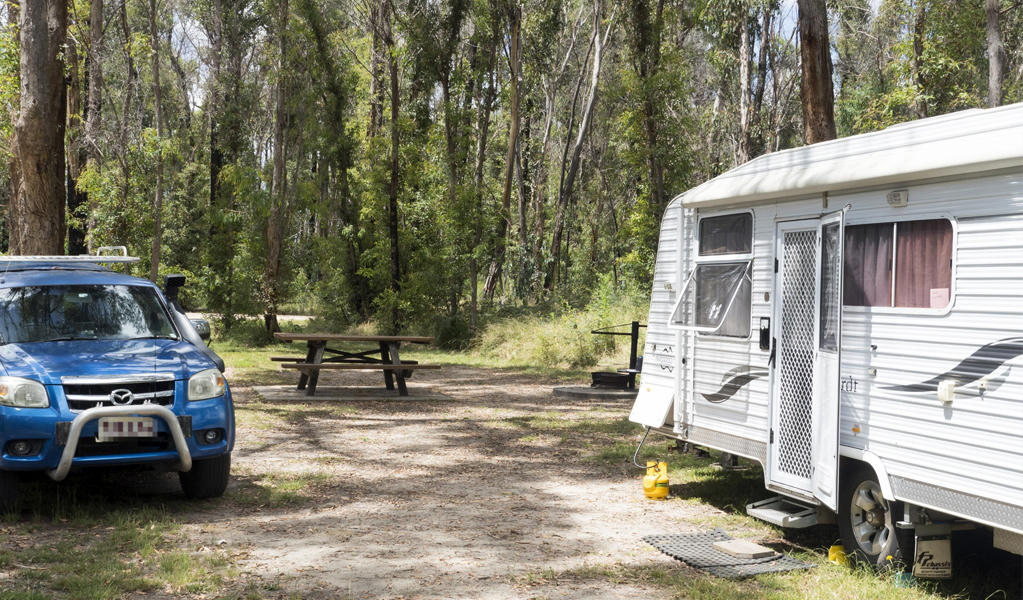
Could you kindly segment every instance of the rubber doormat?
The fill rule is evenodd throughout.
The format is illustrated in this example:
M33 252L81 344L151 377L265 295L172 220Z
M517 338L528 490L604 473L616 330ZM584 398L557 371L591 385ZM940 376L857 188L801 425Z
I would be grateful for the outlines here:
M812 568L816 565L798 560L783 554L757 559L747 559L736 557L713 548L714 542L729 540L733 538L719 528L709 532L675 535L658 535L648 536L641 539L664 553L693 567L719 577L728 578L742 578L767 573Z

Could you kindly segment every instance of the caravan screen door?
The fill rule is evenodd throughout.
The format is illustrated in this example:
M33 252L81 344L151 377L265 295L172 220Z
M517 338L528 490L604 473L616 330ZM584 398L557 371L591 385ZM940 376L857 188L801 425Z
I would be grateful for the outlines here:
M834 509L837 483L839 387L842 263L842 244L844 236L844 213L840 212L819 219L779 223L776 236L775 315L777 330L771 406L771 430L768 468L771 482L818 498L826 505Z

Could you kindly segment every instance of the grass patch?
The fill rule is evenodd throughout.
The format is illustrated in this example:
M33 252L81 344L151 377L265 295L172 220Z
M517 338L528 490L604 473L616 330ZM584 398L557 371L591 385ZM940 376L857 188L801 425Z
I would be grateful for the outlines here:
M287 474L277 472L264 474L257 478L248 477L235 473L236 488L228 491L228 498L240 505L273 508L292 507L304 504L311 501L316 487L326 485L332 477L327 473Z
M120 598L130 594L145 594L160 590L204 592L219 590L230 565L225 558L209 554L202 556L178 549L182 544L177 523L162 509L149 506L117 510L99 516L100 507L88 504L88 512L96 513L97 525L74 525L58 519L56 523L29 521L5 527L2 542L18 549L8 553L0 568L5 576L0 587L0 599L63 598L106 600Z
M797 600L820 599L861 600L934 600L951 598L934 582L918 582L907 587L896 579L895 573L878 573L865 568L850 569L833 565L822 559L814 561L817 567L808 570L762 575L754 578L737 580L717 578L686 567L680 563L668 567L636 566L618 562L589 565L577 569L554 572L548 569L531 573L519 578L519 582L533 584L556 584L561 580L588 581L605 581L618 585L634 584L655 586L664 590L663 597L679 600ZM952 598L965 598L953 594Z

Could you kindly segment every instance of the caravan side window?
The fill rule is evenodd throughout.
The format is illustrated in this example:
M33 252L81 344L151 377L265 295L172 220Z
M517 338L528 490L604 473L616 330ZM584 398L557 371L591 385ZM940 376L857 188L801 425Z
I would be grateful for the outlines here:
M846 230L845 251L844 306L944 309L951 301L953 234L952 224L946 219L930 220L848 226Z
M751 213L741 213L703 218L699 224L698 256L695 267L681 294L671 317L671 324L702 333L730 337L746 338L750 335L752 290L751 274L753 231Z

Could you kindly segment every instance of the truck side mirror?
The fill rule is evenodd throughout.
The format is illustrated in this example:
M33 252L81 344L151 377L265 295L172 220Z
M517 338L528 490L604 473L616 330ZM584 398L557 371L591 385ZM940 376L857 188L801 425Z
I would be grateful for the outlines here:
M209 321L205 319L190 319L191 323L202 340L208 343L211 338L211 327Z

